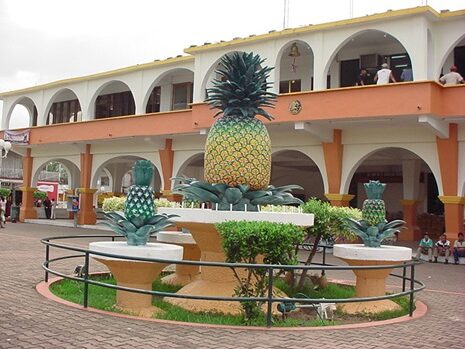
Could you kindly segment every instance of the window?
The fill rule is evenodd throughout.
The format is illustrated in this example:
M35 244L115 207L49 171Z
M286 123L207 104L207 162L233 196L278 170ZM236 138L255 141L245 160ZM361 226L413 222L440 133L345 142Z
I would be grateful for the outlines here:
M301 80L299 79L300 80L295 80L281 81L280 84L279 93L285 93L300 92L301 90Z
M189 108L189 103L192 103L193 85L191 82L186 83L173 84L173 91L172 106L171 110L180 110Z
M152 91L149 98L146 109L146 113L151 113L160 112L160 104L161 88L160 86L156 86Z
M135 106L133 97L131 91L126 91L124 92L98 96L95 105L95 118L98 119L110 117L120 116L127 115L133 115L135 112Z
M77 115L81 110L79 102L76 98L75 100L71 100L60 102L53 103L48 115L49 115L47 122L47 124L56 124L69 122L71 117ZM34 112L37 113L37 111Z

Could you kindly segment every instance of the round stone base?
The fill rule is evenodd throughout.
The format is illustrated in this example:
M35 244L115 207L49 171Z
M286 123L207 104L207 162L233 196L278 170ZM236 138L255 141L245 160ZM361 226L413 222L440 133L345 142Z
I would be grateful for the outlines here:
M390 300L379 300L381 301L363 302L345 303L340 305L341 310L348 314L369 313L378 313L386 311L392 311L401 310L400 305Z

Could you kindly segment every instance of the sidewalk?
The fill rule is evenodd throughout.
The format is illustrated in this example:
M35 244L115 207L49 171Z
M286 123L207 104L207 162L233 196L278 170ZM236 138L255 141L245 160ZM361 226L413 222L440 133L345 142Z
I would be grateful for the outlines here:
M46 225L59 227L63 227L74 228L74 221L70 219L57 219L53 220L49 219L26 219L24 223L28 223L42 225ZM97 225L77 225L77 228L86 229L98 230L111 231L111 230L108 226L101 224L104 220L97 220Z

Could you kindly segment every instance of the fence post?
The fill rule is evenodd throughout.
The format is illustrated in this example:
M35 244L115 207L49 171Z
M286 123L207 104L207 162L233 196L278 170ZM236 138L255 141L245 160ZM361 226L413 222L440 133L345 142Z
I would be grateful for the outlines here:
M45 256L45 264L48 269L49 266L49 256L50 250L49 252L50 247L47 243L46 247ZM46 269L45 274L45 279L44 277L46 284L48 281L48 272ZM49 241L50 240L45 241L48 243Z
M324 245L323 248L323 256L322 263L324 267L326 264L326 245ZM324 276L326 271L324 270L326 269L322 269L321 276Z
M410 290L409 307L409 316L412 317L413 315L414 296L414 285L415 269L415 265L413 264L411 265L410 280Z
M405 262L403 267L402 284L402 292L405 292L406 284L406 269Z
M85 255L84 274L84 295L83 304L84 308L87 308L88 304L88 290L89 266L89 251L86 251Z
M266 321L267 323L267 327L271 327L272 325L272 307L273 287L273 268L269 266L268 271L268 291L267 310L267 317Z
M111 238L113 243L115 240L115 236L112 236Z

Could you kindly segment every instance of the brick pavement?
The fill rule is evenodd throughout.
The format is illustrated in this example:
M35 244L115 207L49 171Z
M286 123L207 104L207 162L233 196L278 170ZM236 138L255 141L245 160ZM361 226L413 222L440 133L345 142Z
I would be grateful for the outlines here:
M236 349L243 348L383 348L389 349L420 348L463 348L463 339L465 335L465 270L463 266L426 264L419 267L418 278L427 284L429 291L422 292L419 297L429 308L427 315L414 321L386 326L349 330L302 331L247 331L239 329L217 329L153 323L113 317L71 308L45 299L36 292L34 286L44 278L41 266L44 256L44 248L39 241L41 237L53 235L88 234L90 230L85 230L24 224L10 224L0 231L0 256L2 263L0 274L0 348L184 348L232 348ZM75 264L62 265L64 270ZM334 276L347 277L339 274Z

